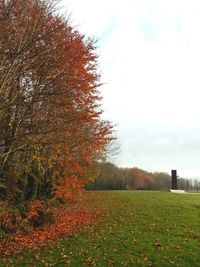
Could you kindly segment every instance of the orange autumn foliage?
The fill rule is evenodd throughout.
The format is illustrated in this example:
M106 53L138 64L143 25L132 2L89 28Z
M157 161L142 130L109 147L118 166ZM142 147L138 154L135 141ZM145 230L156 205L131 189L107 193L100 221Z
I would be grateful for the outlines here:
M84 227L89 225L95 222L101 215L101 211L97 209L96 210L83 207L77 205L70 208L69 207L65 207L52 210L55 220L53 224L46 226L42 228L36 228L32 230L26 234L17 234L4 238L0 243L0 254L9 255L19 252L25 249L34 249L47 243L55 241L60 237L67 236L73 234Z
M79 199L82 195L83 191L83 186L85 185L86 181L83 179L79 179L75 176L74 175L68 178L65 178L60 181L60 184L54 187L54 194L56 198L61 200L64 202L75 200Z
M9 213L7 212L1 212L0 215L0 229L5 229L6 233L7 231L8 233L13 231L14 227L14 225L11 217Z
M29 208L27 213L26 216L27 219L30 220L35 217L38 216L39 211L43 209L44 203L43 201L39 200L35 200L33 201L29 204Z
M56 1L40 0L0 0L0 16L1 22L4 27L0 27L0 73L2 79L0 83L1 90L0 97L0 163L1 167L0 172L0 197L17 202L23 202L52 196L53 191L68 200L76 196L75 190L70 188L76 187L76 192L81 191L82 180L88 180L87 173L92 171L94 161L101 159L105 155L108 145L113 138L112 131L113 127L110 122L102 119L102 112L100 87L101 83L98 68L98 58L95 41L80 33L70 25L69 21L56 13ZM61 190L62 186L67 188Z
M153 178L149 173L144 171L141 169L134 167L136 168L131 168L130 171L133 178L134 183L134 187L137 189L143 189L148 188L148 186L152 183L153 179Z

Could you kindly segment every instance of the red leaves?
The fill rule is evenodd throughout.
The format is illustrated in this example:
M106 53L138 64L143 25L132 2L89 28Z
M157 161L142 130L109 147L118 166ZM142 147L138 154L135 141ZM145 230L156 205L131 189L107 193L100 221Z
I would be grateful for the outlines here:
M83 208L77 205L72 208L63 207L62 209L55 209L54 211L55 223L51 225L39 229L35 229L31 231L26 235L18 234L6 238L0 242L0 253L8 255L18 252L24 249L32 249L45 244L56 240L60 237L70 235L74 233L84 227L90 224L100 216L100 212L98 210L94 211L90 209Z
M95 260L94 260L90 257L87 258L81 262L85 265L88 265L93 266L91 265L96 265L95 262L96 264Z
M133 181L134 179L134 188L140 189L144 189L149 186L152 182L153 179L152 176L148 173L138 168L132 168L130 169L132 176Z
M74 169L76 173L82 175L85 171L81 165L72 157L70 155L69 160L72 165L73 170Z
M42 210L43 209L43 205L44 205L43 201L37 200L33 201L32 201L30 205L29 210L26 216L28 220L30 220L34 217L38 215L39 210Z
M1 212L0 215L0 229L3 229L4 227L5 232L12 232L12 231L14 227L14 226L11 216L8 212L4 211L5 212Z
M85 180L77 177L74 175L73 175L68 178L63 178L58 185L54 187L54 194L56 197L57 198L65 202L69 201L76 200L81 197L81 196L83 192L83 185L85 184Z
M112 140L112 125L107 121L102 120L100 85L100 78L97 61L98 57L94 41L81 34L69 25L69 21L56 14L56 6L49 5L48 1L36 1L10 0L10 10L8 10L7 1L2 2L2 13L6 14L2 22L4 26L0 30L0 37L2 41L2 47L0 47L0 61L3 80L1 94L1 99L5 99L0 106L1 111L0 118L3 124L0 130L1 143L8 143L8 147L2 148L6 153L0 151L0 164L5 162L5 155L10 170L5 169L10 179L6 179L3 186L7 186L9 194L13 189L12 197L23 199L24 192L28 192L25 199L31 200L33 195L39 198L49 195L52 188L58 184L62 178L74 176L87 180L86 172L91 172L91 163L101 158L107 148L108 143ZM13 190L14 178L9 175L13 170L20 181ZM67 190L66 199L73 199L74 190ZM35 186L26 181L32 179ZM71 187L71 178L69 178L69 183ZM77 184L75 180L74 187ZM11 181L10 185L7 180Z

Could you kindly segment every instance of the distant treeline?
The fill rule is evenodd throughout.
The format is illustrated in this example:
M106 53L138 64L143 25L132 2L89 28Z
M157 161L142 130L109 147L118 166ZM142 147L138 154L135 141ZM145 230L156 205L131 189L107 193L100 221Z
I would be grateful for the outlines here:
M106 162L97 164L97 172L96 179L92 182L87 185L87 190L169 190L171 187L171 177L169 174L162 172L157 172L151 173L135 167L131 168L122 168L118 167L112 163ZM183 178L178 178L178 189L189 191L199 191L200 186L200 182L198 180L194 180Z

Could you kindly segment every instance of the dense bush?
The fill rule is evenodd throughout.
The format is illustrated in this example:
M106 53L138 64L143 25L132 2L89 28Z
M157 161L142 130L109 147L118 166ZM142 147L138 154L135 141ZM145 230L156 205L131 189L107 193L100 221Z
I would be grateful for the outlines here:
M48 205L50 204L44 201L36 200L35 201L31 201L29 202L20 210L18 206L16 207L12 206L11 208L10 204L5 202L1 202L0 215L0 236L2 239L5 235L9 234L13 234L17 232L29 232L31 229L44 226L50 224L54 222L54 217L52 209L52 205Z
M2 237L6 234L9 234L14 233L21 228L20 227L20 226L22 222L22 217L18 208L12 207L6 202L0 202L0 237Z
M47 206L44 201L34 200L36 201L33 201L29 204L27 213L26 214L27 222L32 226L35 228L40 227L45 225L50 224L54 222L54 219L53 214Z

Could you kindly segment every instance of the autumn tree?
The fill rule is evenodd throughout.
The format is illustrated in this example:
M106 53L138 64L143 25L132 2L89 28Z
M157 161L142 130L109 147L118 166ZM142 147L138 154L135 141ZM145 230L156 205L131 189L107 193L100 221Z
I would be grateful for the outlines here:
M169 174L162 172L154 172L153 174L154 180L153 185L152 185L155 190L169 190L171 187L171 176Z
M152 178L151 174L141 169L134 167L135 168L130 168L130 172L131 174L128 183L128 189L148 189L153 179Z
M92 39L88 38L81 34L70 25L69 21L59 15L56 5L58 1L28 0L0 0L0 167L0 193L3 198L20 202L36 198L47 197L53 194L60 198L70 199L76 195L76 188L81 188L83 184L91 175L94 161L101 158L106 151L108 145L112 139L112 127L110 123L101 119L102 110L100 104L101 96L99 91L100 81L95 43Z
M87 187L87 189L92 190L92 189L101 190L115 190L126 189L126 185L125 187L126 182L122 173L121 169L115 165L109 162L100 162L102 163L97 163L98 172L96 176L96 179L90 183Z

